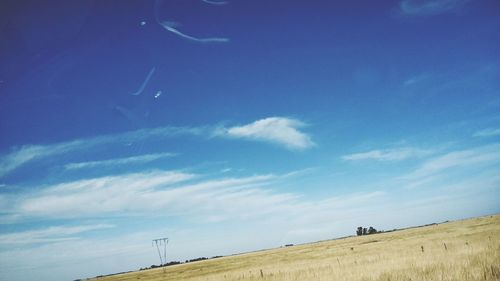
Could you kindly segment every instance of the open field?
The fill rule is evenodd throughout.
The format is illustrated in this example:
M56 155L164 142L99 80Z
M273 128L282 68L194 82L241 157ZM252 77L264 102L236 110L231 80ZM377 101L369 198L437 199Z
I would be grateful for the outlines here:
M463 281L472 280L500 280L500 215L496 215L378 234L327 241L269 250L173 266L92 279L103 281L140 280L154 281L162 280L217 281L228 280L274 280L278 281L329 280L354 280L359 281L380 280L404 281L451 280Z

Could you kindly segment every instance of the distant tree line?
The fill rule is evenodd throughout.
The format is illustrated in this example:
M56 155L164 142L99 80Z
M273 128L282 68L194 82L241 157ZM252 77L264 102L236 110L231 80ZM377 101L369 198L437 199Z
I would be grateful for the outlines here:
M184 262L178 261L172 261L162 265L151 265L150 267L140 268L140 270L144 270L151 269L155 268L164 267L181 264ZM221 256L214 256L210 258L205 257L201 257L188 260L184 260L186 261L183 263L187 263L199 261L210 259L213 259L223 257Z
M191 260L186 260L185 263L194 262L199 261L206 260L209 258L203 257L198 257L200 258L189 259Z
M368 235L382 232L383 231L378 231L374 228L371 225L368 229L360 226L360 227L357 228L356 232L357 236L366 235Z

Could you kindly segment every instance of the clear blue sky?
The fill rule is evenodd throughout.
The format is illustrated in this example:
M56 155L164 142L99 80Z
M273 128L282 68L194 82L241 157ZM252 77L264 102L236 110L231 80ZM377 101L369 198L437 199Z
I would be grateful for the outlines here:
M160 263L155 248L151 248L151 239L169 236L168 261L229 254L350 235L360 226L388 229L496 213L500 212L500 4L494 0L294 1L166 0L162 1L1 1L0 6L0 280L67 280L136 269Z

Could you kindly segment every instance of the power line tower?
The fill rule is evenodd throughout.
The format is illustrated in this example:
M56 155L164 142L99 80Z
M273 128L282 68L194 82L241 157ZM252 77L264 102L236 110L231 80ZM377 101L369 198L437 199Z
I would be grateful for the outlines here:
M160 266L166 264L166 246L168 243L169 239L167 238L161 238L157 239L153 239L152 242L152 246L156 245L160 259ZM162 253L160 249L162 245L163 242L163 256L162 258Z

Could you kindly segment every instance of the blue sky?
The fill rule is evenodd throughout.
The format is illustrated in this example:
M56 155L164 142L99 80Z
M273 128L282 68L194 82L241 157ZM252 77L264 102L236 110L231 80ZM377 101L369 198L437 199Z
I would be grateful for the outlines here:
M351 235L359 225L389 229L496 213L500 212L500 70L500 10L497 1L451 0L351 1L230 1L167 0L163 1L3 1L0 5L0 254L0 280L66 280L130 270L160 263L150 240L169 236L167 260L182 260L205 256L224 255Z

